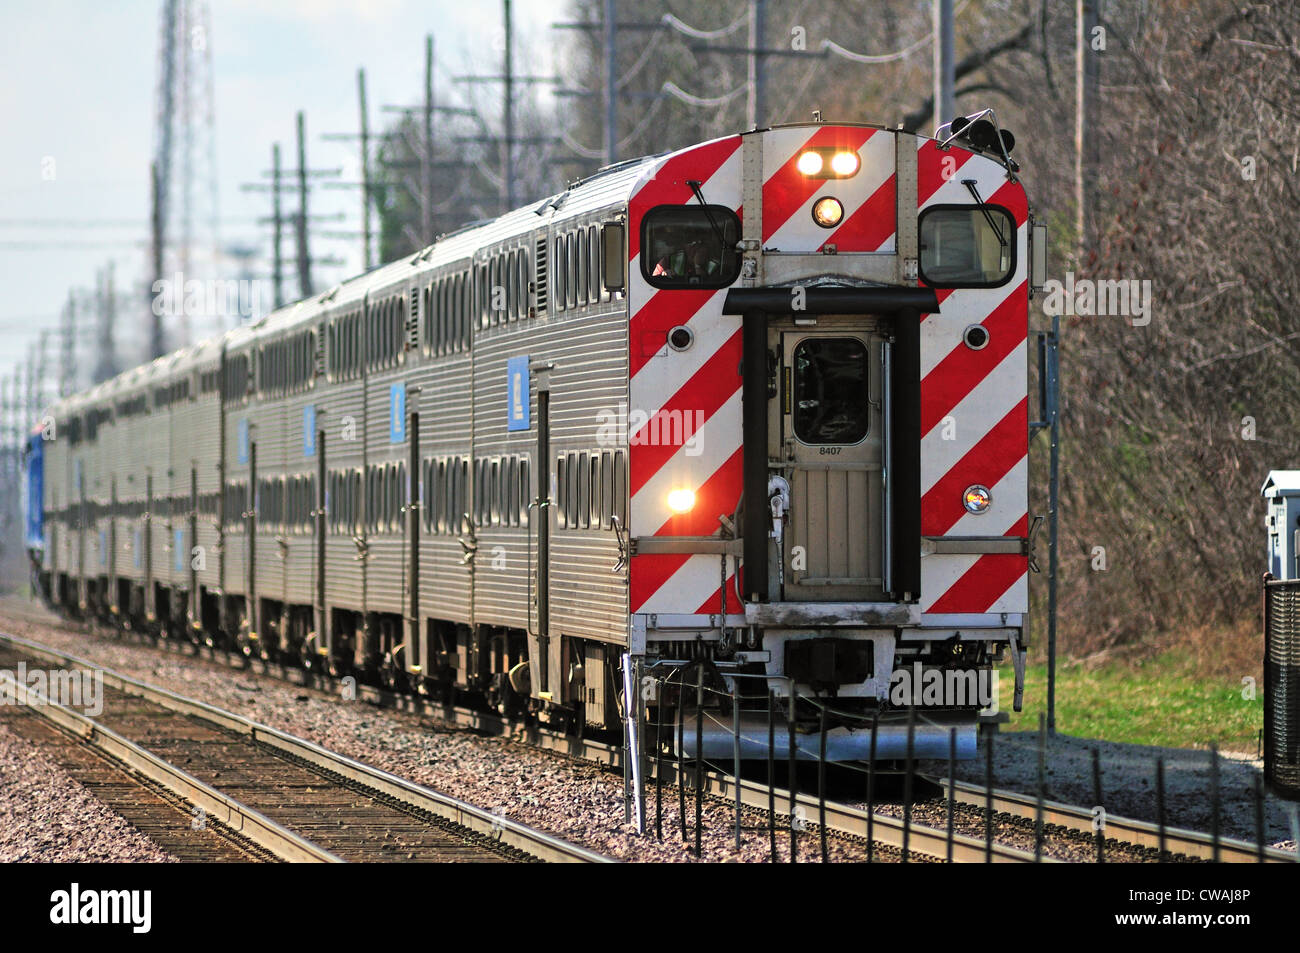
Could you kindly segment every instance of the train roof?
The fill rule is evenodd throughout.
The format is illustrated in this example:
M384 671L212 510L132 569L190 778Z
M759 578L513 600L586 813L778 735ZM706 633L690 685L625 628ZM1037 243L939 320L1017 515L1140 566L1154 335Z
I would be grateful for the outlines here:
M580 217L628 201L642 182L670 157L705 147L727 136L670 152L623 161L576 180L556 194L515 209L496 218L470 224L438 237L432 245L347 279L309 297L287 304L264 316L189 348L178 350L123 373L107 382L110 386L76 395L78 401L97 399L145 384L150 385L217 355L221 350L240 351L274 338L302 325L360 304L370 295L377 297L403 288L428 274L488 254L494 247L521 239L541 226ZM883 128L875 123L826 123ZM818 122L789 124L816 127ZM61 401L54 408L68 406Z

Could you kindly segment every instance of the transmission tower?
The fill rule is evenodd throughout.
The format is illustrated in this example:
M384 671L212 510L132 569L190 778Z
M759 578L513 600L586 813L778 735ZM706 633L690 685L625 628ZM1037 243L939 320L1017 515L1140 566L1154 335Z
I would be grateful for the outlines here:
M177 271L189 278L219 279L218 206L210 13L206 0L162 0L155 128L153 202L154 206L152 280L171 279ZM186 314L183 309L172 332L172 344L188 344L192 333L191 320L197 317L204 323L199 332L211 330L207 325L212 316ZM165 331L152 314L152 281L150 285L151 350L156 357L166 349Z

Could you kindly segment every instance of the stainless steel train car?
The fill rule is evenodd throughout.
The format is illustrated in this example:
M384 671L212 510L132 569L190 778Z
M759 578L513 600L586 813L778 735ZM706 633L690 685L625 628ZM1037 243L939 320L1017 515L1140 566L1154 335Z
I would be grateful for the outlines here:
M768 689L833 699L836 710L880 714L881 756L899 749L900 684L986 677L1009 652L1021 691L1028 590L1028 324L1033 248L1028 201L1005 135L987 112L943 127L935 139L868 124L810 122L755 131L609 167L540 202L439 238L432 246L54 405L43 420L43 525L31 550L43 591L60 608L338 672L352 671L421 693L472 693L487 703L579 728L619 723L623 665L706 667L710 679L766 703ZM920 750L946 753L951 727L969 756L984 698L939 695L916 730ZM860 720L830 725L827 755L847 761L866 754Z

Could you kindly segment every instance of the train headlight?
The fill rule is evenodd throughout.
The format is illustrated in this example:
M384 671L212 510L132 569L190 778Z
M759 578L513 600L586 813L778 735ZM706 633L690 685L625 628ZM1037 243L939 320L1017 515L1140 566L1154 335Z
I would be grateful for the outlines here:
M966 511L972 514L980 514L986 512L991 502L991 494L988 488L982 485L972 485L963 492L963 504Z
M695 503L695 494L691 489L681 488L670 491L667 497L668 507L675 513L680 514L688 512L692 509Z
M797 167L800 173L807 176L816 175L822 171L824 163L824 158L819 152L813 151L808 151L801 154L797 162Z
M839 200L832 197L823 197L814 204L812 211L813 218L820 227L827 228L835 227L841 222L844 212L843 207Z
M850 177L858 171L860 164L860 158L856 152L846 151L841 151L834 154L831 160L831 169L837 176Z

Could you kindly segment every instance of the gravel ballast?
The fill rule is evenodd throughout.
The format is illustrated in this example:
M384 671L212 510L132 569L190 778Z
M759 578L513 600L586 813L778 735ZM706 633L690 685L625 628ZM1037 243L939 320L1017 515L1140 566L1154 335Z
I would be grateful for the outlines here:
M694 862L691 846L681 842L675 789L664 788L664 842L653 836L653 786L648 786L650 832L639 838L624 821L622 775L539 751L514 742L441 725L428 719L355 701L108 636L80 634L57 622L38 624L7 615L0 604L0 629L79 656L121 673L230 710L571 841L624 860ZM1157 754L1165 757L1168 824L1206 831L1210 827L1206 751L1149 748L1058 736L1049 744L1047 764L1048 798L1083 805L1092 804L1091 748L1101 747L1106 809L1113 814L1154 821L1154 765ZM764 820L756 814L746 818L745 842L739 851L734 846L734 815L728 805L706 799L702 861L766 861L769 855ZM1221 757L1222 833L1250 841L1254 838L1253 772L1259 768L1248 760L1226 755ZM1036 734L998 736L994 771L997 787L1034 794L1037 769ZM1284 805L1270 797L1267 813L1269 843L1289 846L1289 815ZM865 856L860 842L831 837L831 860L856 860ZM818 860L819 846L814 826L800 837L800 861ZM958 778L979 783L984 777L983 758L958 765ZM947 763L919 763L917 768L942 777ZM777 838L782 858L788 857L788 833ZM694 803L687 797L688 829L694 822Z
M165 862L171 857L121 817L104 806L87 789L43 755L42 750L14 733L0 720L0 862Z

